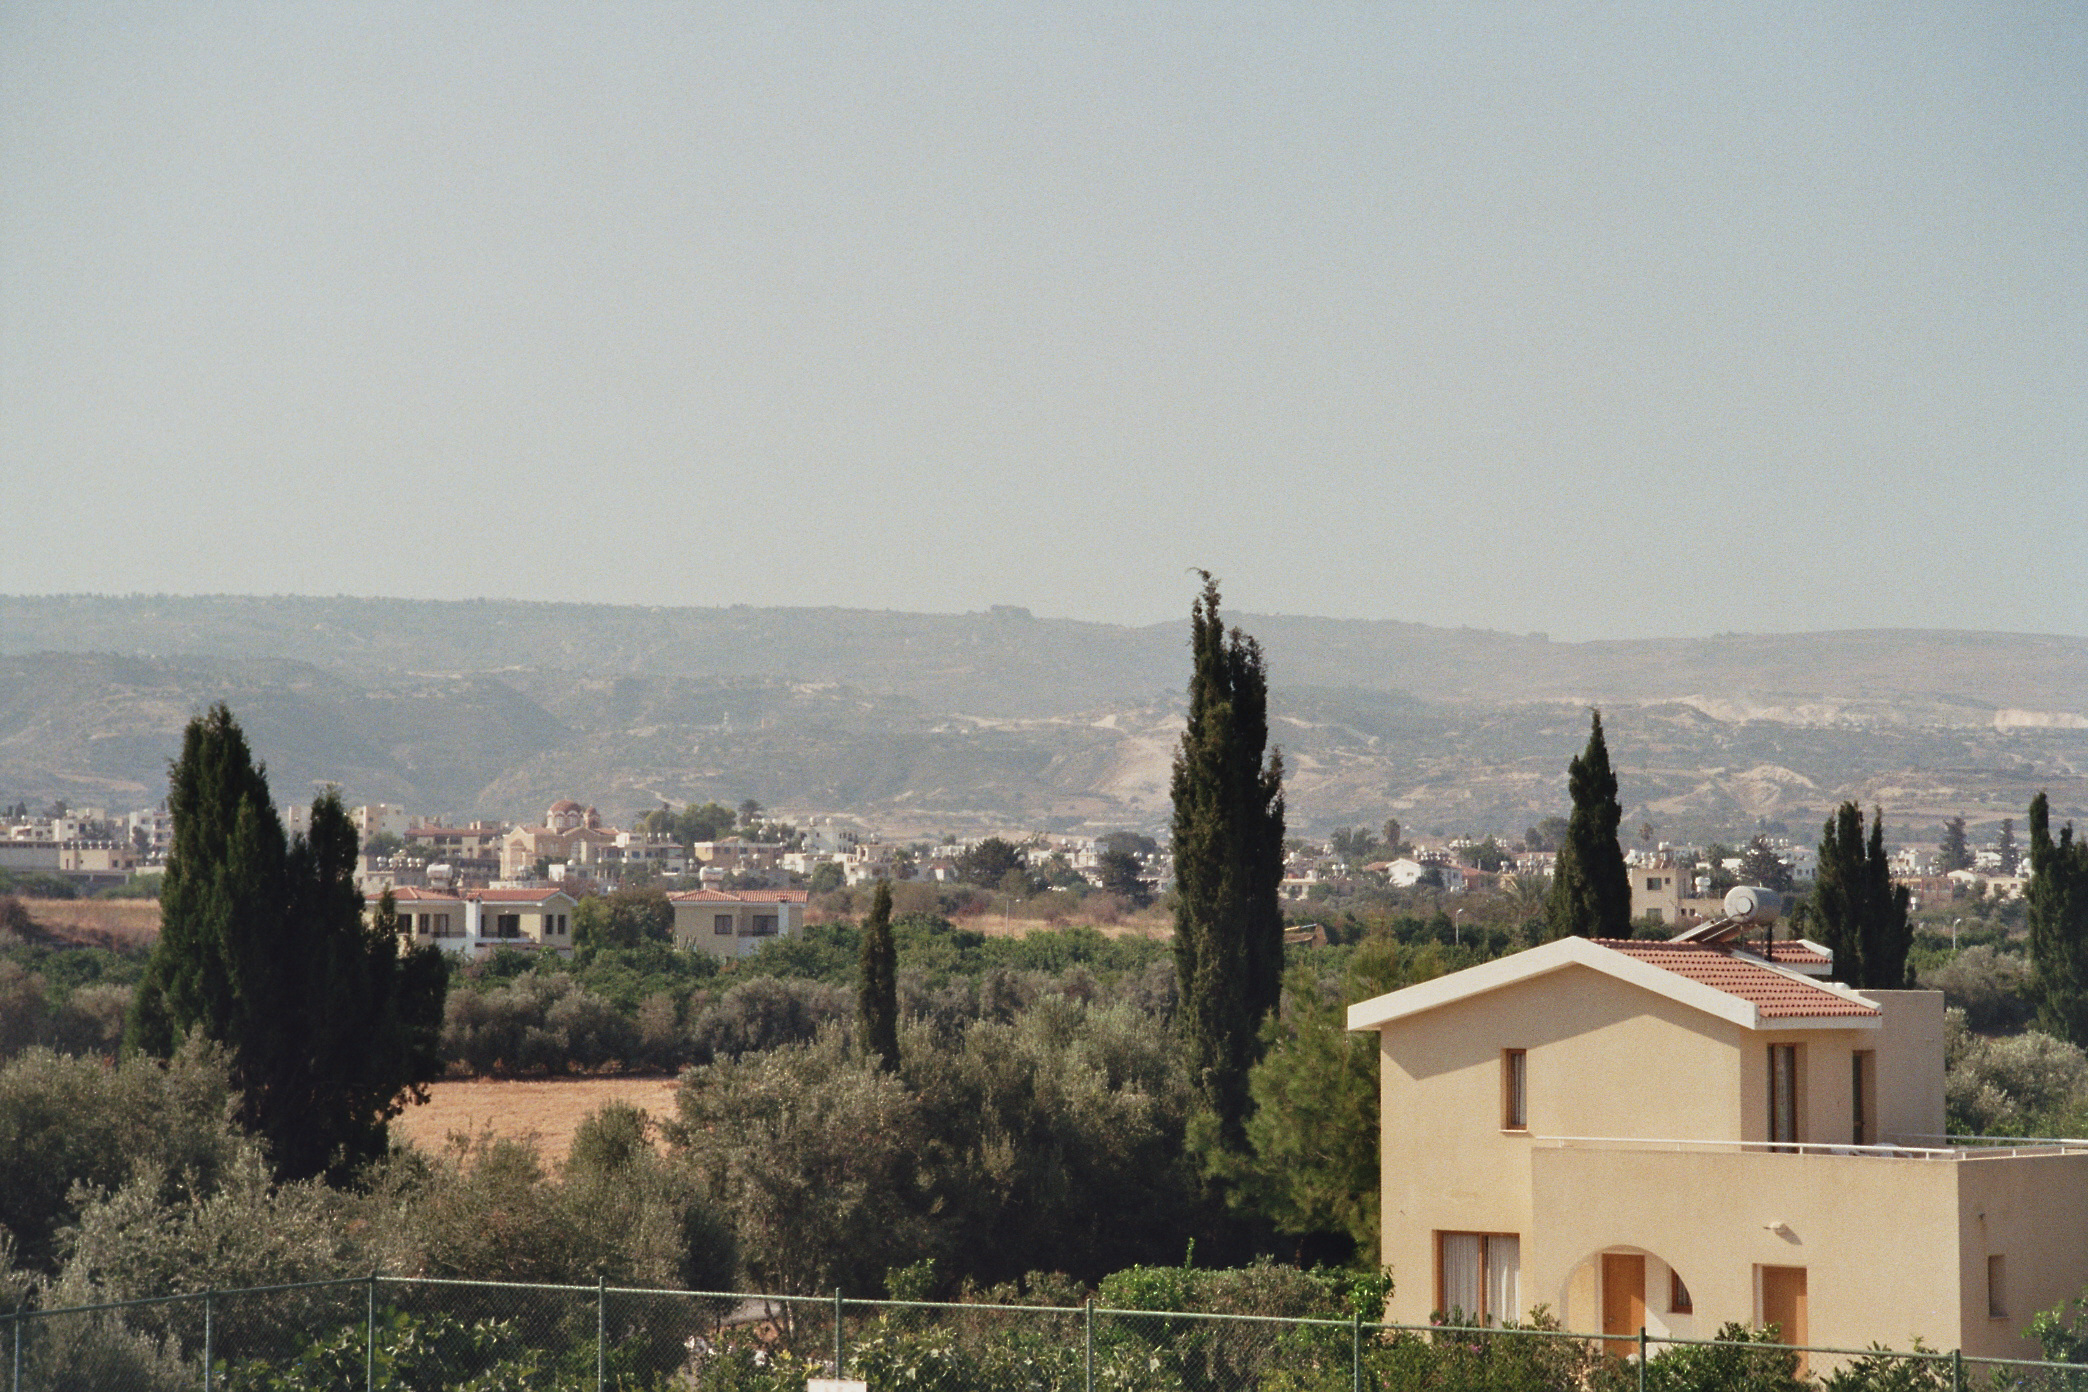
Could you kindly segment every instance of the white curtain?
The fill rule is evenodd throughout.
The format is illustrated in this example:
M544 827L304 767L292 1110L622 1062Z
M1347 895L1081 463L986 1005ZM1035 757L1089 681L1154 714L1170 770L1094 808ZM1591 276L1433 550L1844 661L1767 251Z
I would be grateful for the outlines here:
M1460 1312L1464 1318L1476 1321L1482 1314L1482 1238L1476 1233L1443 1233L1441 1237L1442 1305L1445 1313Z
M1487 1239L1485 1254L1486 1312L1490 1322L1501 1323L1520 1318L1521 1311L1519 1291L1519 1238L1515 1236L1492 1236Z

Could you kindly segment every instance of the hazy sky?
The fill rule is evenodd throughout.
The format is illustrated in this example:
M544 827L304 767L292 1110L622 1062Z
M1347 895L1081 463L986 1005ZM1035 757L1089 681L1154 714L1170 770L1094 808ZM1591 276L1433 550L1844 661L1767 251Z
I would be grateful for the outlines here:
M1464 624L1579 637L1894 625L2088 631L2088 10L2079 5L1195 5L57 4L12 0L0 12L0 449L7 486L0 590L344 593L965 610L1010 602L1049 615L1144 623L1185 613L1197 564L1222 575L1229 608Z

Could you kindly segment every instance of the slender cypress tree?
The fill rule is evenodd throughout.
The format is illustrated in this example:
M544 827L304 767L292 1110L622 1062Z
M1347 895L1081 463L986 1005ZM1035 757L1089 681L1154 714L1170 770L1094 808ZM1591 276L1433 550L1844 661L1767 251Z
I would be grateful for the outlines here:
M1938 868L1941 874L1971 868L1975 862L1968 840L1965 820L1962 816L1948 819L1944 822L1944 833L1939 843Z
M385 1152L388 1120L441 1071L439 1036L448 972L435 948L400 955L396 913L381 902L375 923L364 925L362 896L354 884L358 836L335 794L314 802L310 834L286 841L265 781L230 710L221 704L190 724L169 778L173 839L162 889L162 930L135 998L128 1031L131 1047L164 1057L193 1029L226 1046L241 1099L241 1121L263 1137L278 1172L291 1179L347 1170Z
M1248 1073L1259 1055L1259 1026L1281 997L1282 925L1279 891L1283 870L1284 807L1280 750L1264 757L1268 732L1266 674L1259 645L1236 629L1227 634L1220 617L1218 584L1205 572L1203 592L1192 608L1192 669L1186 724L1172 769L1173 849L1177 893L1174 942L1181 1002L1178 1019L1188 1043L1194 1075L1229 1147L1244 1144L1243 1122L1249 1104Z
M866 1056L876 1056L883 1071L896 1071L899 1065L898 1012L896 977L896 949L891 925L892 897L889 881L878 881L871 910L863 926L859 956L858 1019L860 1046Z
M2048 797L2041 791L2030 804L2029 823L2031 878L2025 893L2034 992L2039 1003L2038 1027L2052 1034L2088 1048L2088 840L2076 841L2071 822L2063 828L2056 843L2051 836Z
M1851 800L1842 804L1823 827L1814 891L1814 912L1819 922L1820 941L1835 952L1834 977L1858 989L1897 990L1905 987L1908 980L1907 960L1912 937L1907 888L1893 885L1883 839L1882 811L1875 808L1867 844L1860 805Z
M1568 782L1572 805L1566 835L1557 854L1546 913L1554 936L1630 938L1630 886L1618 833L1622 814L1618 796L1618 783L1610 763L1599 710L1592 713L1590 737L1584 752L1569 763Z

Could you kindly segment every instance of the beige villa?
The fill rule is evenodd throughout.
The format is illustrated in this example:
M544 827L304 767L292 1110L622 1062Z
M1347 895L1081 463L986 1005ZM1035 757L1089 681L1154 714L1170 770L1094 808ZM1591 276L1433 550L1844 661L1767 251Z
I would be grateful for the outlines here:
M709 888L671 893L667 896L675 911L674 938L677 946L727 959L749 955L771 938L793 935L803 930L809 895L805 890L775 889L726 890Z
M1622 1337L1712 1337L1724 1322L1781 1325L1785 1342L1831 1346L1926 1344L1983 1356L2036 1357L2027 1322L2088 1285L2088 1147L1966 1144L1943 1133L1943 1001L1932 991L1856 992L1823 979L1832 960L1816 943L1744 944L1696 929L1697 941L1608 941L1568 938L1354 1005L1348 1027L1380 1036L1383 1259L1396 1280L1387 1318L1416 1324L1451 1308L1493 1322L1548 1307L1567 1328Z

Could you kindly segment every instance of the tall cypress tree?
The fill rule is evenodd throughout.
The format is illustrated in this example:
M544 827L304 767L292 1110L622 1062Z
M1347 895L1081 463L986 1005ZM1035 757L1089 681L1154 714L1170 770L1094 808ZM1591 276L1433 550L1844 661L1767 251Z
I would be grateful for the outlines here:
M1599 710L1592 713L1590 738L1584 751L1569 763L1568 782L1572 805L1567 831L1556 857L1553 881L1547 905L1547 916L1554 936L1630 938L1630 886L1618 833L1622 815L1617 780L1610 763Z
M1236 629L1227 634L1220 617L1218 585L1206 572L1203 592L1192 608L1192 656L1187 723L1172 767L1173 849L1177 894L1174 943L1181 1001L1178 1018L1189 1048L1194 1074L1229 1146L1243 1144L1248 1071L1259 1056L1259 1026L1281 997L1282 925L1279 891L1283 870L1284 803L1280 752L1265 753L1268 731L1266 675L1259 645Z
M382 904L373 924L364 925L362 896L354 884L358 837L335 794L314 802L310 833L287 841L269 798L267 782L229 710L222 703L190 724L169 778L173 839L162 889L162 930L133 1004L128 1041L137 1049L164 1057L192 1029L226 1046L241 1101L241 1121L264 1137L278 1172L292 1179L345 1170L385 1152L388 1120L441 1071L439 1036L448 972L435 948L400 955L396 914Z
M2056 842L2052 839L2047 796L2041 791L2030 804L2029 823L2031 879L2024 892L2039 1028L2088 1048L2088 840L2076 841L2071 822L2063 828Z
M1971 868L1976 862L1968 841L1965 819L1961 816L1944 820L1944 834L1939 842L1937 866L1940 874Z
M858 1019L860 1046L866 1056L877 1056L883 1071L897 1071L899 1061L896 950L891 924L892 896L889 881L878 881L871 910L864 923L859 954Z
M1834 977L1858 989L1897 990L1907 986L1907 960L1912 937L1907 888L1893 885L1884 844L1882 811L1875 808L1867 843L1860 806L1851 800L1840 805L1823 827L1813 896L1821 943L1834 951Z

